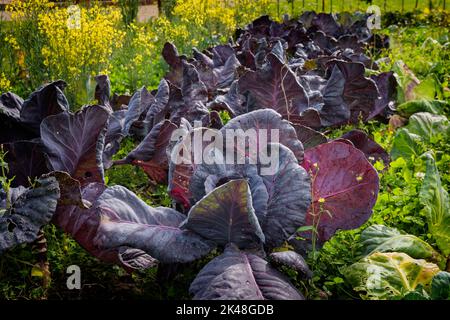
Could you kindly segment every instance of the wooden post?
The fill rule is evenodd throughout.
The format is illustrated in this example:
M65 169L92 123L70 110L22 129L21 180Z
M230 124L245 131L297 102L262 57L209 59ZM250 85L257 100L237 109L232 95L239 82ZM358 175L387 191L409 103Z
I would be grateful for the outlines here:
M416 0L415 3L415 9L419 8L418 7L418 4L419 0Z
M325 0L322 0L322 12L325 12Z
M402 0L402 9L401 10L403 14L404 11L404 0Z

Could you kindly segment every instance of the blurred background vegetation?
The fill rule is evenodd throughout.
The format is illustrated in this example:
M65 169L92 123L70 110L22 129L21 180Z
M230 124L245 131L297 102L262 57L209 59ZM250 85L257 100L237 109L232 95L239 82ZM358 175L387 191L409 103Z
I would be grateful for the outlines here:
M150 88L156 87L167 67L161 57L162 46L167 41L173 41L181 53L190 54L193 47L201 49L227 41L238 27L242 27L257 17L267 14L276 19L281 19L284 12L297 17L304 9L331 12L366 10L371 3L380 6L384 24L409 22L418 24L431 23L444 27L449 25L449 15L445 0L354 0L348 1L326 0L176 0L142 1L138 0L86 1L67 1L55 2L47 0L3 0L0 9L4 10L0 18L0 92L12 91L24 97L44 83L60 78L68 82L67 95L74 109L91 102L95 85L94 76L100 73L108 73L111 79L113 91L119 93L131 92L144 85ZM79 12L67 9L71 4L78 4ZM148 12L143 10L152 3L155 10ZM78 14L79 20L74 22Z

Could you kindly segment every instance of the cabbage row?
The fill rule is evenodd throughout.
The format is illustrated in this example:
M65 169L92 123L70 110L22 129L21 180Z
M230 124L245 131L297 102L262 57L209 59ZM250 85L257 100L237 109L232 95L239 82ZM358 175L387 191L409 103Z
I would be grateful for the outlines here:
M153 267L159 264L188 263L214 252L217 256L207 263L189 287L194 299L304 299L302 295L277 268L287 265L308 278L312 275L301 254L322 245L338 230L357 228L370 218L379 190L379 177L372 164L379 160L389 165L389 155L363 132L354 130L331 142L321 131L330 127L385 117L392 113L396 92L396 83L393 73L377 72L378 66L365 53L369 45L375 50L388 46L388 39L371 34L364 15L332 15L307 12L298 19L279 23L262 16L242 30L237 30L235 39L202 52L195 49L191 58L179 54L173 44L167 43L162 54L170 68L157 90L150 91L143 87L130 96L112 95L107 75L98 76L95 97L98 102L73 113L64 95L65 82L60 80L41 87L25 100L10 92L0 97L0 143L6 152L12 187L0 189L0 253L22 243L34 241L41 227L49 223L59 226L93 255L104 261L120 265L129 271ZM193 135L209 131L226 135L228 129L279 130L279 138L262 142L279 150L277 170L269 175L262 174L263 163L249 161L247 150L216 148L211 156L216 160L230 152L246 159L242 164L197 164L172 161L187 156L179 152ZM129 163L142 167L152 181L167 183L174 207L150 207L124 186L105 186L104 169ZM112 160L126 136L133 136L141 142L123 160ZM191 148L192 156L205 151L206 145ZM175 130L184 132L176 142L171 139ZM232 118L224 125L221 116L225 111ZM276 250L287 243L296 251ZM372 69L372 77L365 76L368 69Z

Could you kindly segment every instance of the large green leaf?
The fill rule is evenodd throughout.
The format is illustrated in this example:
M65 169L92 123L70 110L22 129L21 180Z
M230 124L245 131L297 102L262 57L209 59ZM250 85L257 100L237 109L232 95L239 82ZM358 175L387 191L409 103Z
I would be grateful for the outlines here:
M443 114L445 106L447 105L447 101L435 100L430 100L420 99L418 100L413 100L406 102L402 104L397 107L397 112L404 116L408 117L418 112L428 112L434 114Z
M394 160L400 157L407 159L411 158L413 156L417 157L426 151L424 144L435 143L448 135L450 131L450 124L446 116L436 115L426 112L419 112L411 116L407 126L398 130L394 139L391 152L391 156Z
M423 149L421 143L421 137L418 135L409 132L409 130L405 128L400 128L397 132L393 141L393 145L390 154L392 159L395 160L401 157L407 160L414 156L414 157L418 157L423 153Z
M398 297L402 297L409 292L413 291L420 285L428 288L434 275L441 271L439 267L433 263L429 263L422 259L418 260L412 258L404 253L383 253L377 252L344 269L344 274L349 283L353 286L354 290L360 292L362 298L375 300L380 299L386 299Z
M363 231L361 235L361 243L363 247L362 253L365 257L376 252L403 252L416 259L425 259L436 263L442 266L445 266L445 259L426 242L413 235L405 234L394 228L392 228L382 225L372 225Z
M420 136L424 142L428 143L432 142L440 136L446 134L446 133L450 126L449 122L446 116L436 115L426 112L417 113L410 117L408 126L407 127L411 133L416 134Z
M426 153L426 172L421 190L419 195L421 203L424 205L424 210L427 216L429 231L433 236L439 249L447 256L450 255L450 212L449 197L447 191L442 187L440 176L434 159L431 153Z
M431 298L434 300L445 300L445 299L449 300L450 298L450 273L446 272L440 272L433 278L431 286Z

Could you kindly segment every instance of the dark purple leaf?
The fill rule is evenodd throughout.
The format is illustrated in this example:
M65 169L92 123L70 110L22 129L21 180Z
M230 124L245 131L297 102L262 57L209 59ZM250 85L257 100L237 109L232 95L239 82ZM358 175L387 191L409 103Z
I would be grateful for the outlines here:
M20 194L6 211L6 212L0 215L0 254L6 250L22 243L29 243L37 239L38 233L43 226L50 222L55 212L60 192L57 180L53 177L49 176L38 179L34 188L23 191Z
M316 27L323 32L328 35L334 37L341 35L342 31L341 27L339 25L333 16L334 15L324 13L320 13L312 19L311 24L312 26Z
M193 106L197 103L206 103L208 100L208 92L206 87L204 83L200 80L199 73L193 65L183 61L183 78L181 90L183 98L184 103L189 106Z
M289 148L295 155L300 163L303 159L303 147L301 143L298 139L294 128L287 120L283 120L280 114L270 109L266 109L264 110L258 110L247 113L232 119L221 130L225 138L227 137L227 130L233 130L234 133L237 130L242 130L245 132L252 129L257 135L258 140L253 142L260 146L261 143L258 138L265 138L265 143L278 142ZM277 141L271 134L277 134Z
M182 82L183 72L183 62L187 58L183 56L179 56L177 49L172 43L166 42L162 51L162 55L164 59L170 67L170 73L166 74L165 78L175 85L180 87Z
M246 108L244 105L245 97L239 93L238 84L237 80L232 83L230 88L228 92L224 95L220 95L216 96L215 100L208 104L208 106L210 109L219 111L224 110L233 116L237 116L243 114L247 112Z
M294 128L295 128L298 140L302 143L305 150L312 148L316 146L327 142L328 140L325 135L321 133L306 126L294 124Z
M375 82L371 79L365 77L365 69L362 63L347 62L336 60L330 62L330 66L334 66L329 84L332 78L336 82L337 90L327 91L328 83L324 93L325 106L331 105L336 114L343 115L338 117L339 121L345 114L345 118L350 111L350 122L356 123L361 119L365 122L368 118L370 113L375 107L375 103L378 97L378 90ZM340 77L344 77L344 87L341 97L335 95L340 93L341 82ZM337 124L344 122L331 121ZM334 79L333 72L338 79ZM341 113L341 108L346 111ZM340 73L336 72L338 68ZM330 100L329 95L333 98ZM338 100L342 99L343 103ZM332 113L328 116L331 117Z
M378 88L380 96L380 99L377 99L375 105L374 109L369 113L368 120L369 120L384 112L389 106L392 110L397 96L397 81L395 77L393 72L384 72L377 75L372 75L370 79L374 80Z
M68 85L64 81L58 80L42 87L32 93L28 99L24 101L20 116L22 122L30 127L34 132L39 133L41 123L46 117L69 111L69 107L68 102L63 92L64 88Z
M132 130L133 125L142 117L146 118L145 117L150 107L153 103L155 99L151 93L144 87L135 92L131 98L129 103L127 112L125 118L123 133L126 136L130 134Z
M46 160L43 151L43 147L39 140L35 141L18 141L13 143L3 144L4 149L7 153L5 159L9 166L8 177L14 177L12 184L13 187L22 186L28 186L30 182L32 183L34 179L49 171L47 167Z
M101 214L101 220L95 241L100 248L111 248L125 246L142 250L163 263L181 263L193 261L209 253L212 247L209 243L191 231L186 230L179 227L186 217L173 209L163 207L153 208L147 205L134 194L121 186L107 188L94 204Z
M95 99L97 100L98 104L107 107L111 107L110 102L111 88L111 84L108 76L106 75L99 75L95 77L97 84L95 88Z
M126 110L121 110L111 113L109 120L108 127L105 138L105 146L103 152L103 164L105 169L111 168L112 164L112 157L119 151L121 142L124 137L123 133L124 121L125 123Z
M271 262L277 265L286 266L290 268L295 270L305 276L305 277L310 278L313 276L313 272L309 268L305 260L301 255L294 251L282 251L280 252L272 252L269 256Z
M310 174L312 178L312 204L307 215L305 225L312 225L320 219L317 229L318 242L322 243L327 240L339 229L346 230L356 228L366 222L370 216L378 195L379 185L379 180L377 172L367 160L364 154L353 146L339 142L329 142L310 149L306 151L303 166Z
M228 246L223 254L209 262L200 272L192 283L189 290L196 300L263 300L267 299L274 300L304 300L304 298L287 279L286 277L269 265L267 261L255 255L241 251L233 246Z
M104 182L102 157L108 121L110 114L104 107L94 105L85 107L80 111L74 114L64 113L47 117L42 123L41 128L41 137L47 153L50 166L52 170L68 172L72 177L78 180L84 185L93 182Z
M0 97L0 114L3 114L7 116L15 119L18 120L20 119L20 112L22 108L23 102L24 102L22 98L11 92L3 93Z
M273 109L282 115L285 119L289 120L293 117L300 115L300 113L308 108L308 98L304 89L298 81L295 75L286 64L278 59L276 55L270 53L267 57L268 62L263 69L256 71L249 71L242 76L239 80L239 92L243 94L247 91L255 101L252 101L253 106L249 107L252 110L264 108L269 108Z
M253 208L251 195L249 185L243 178L239 180L233 180L225 184L220 186L209 193L192 207L189 213L186 225L187 228L194 231L206 239L211 240L220 245L224 246L229 243L233 243L241 249L256 248L264 241L264 236Z
M276 145L279 150L278 169L273 175L261 175L268 193L267 212L263 218L259 217L262 228L266 237L266 245L272 248L280 246L304 223L308 208L311 203L311 193L310 178L308 174L298 163L293 153L288 149L281 145ZM259 194L255 194L256 199Z
M213 58L214 66L217 67L225 65L226 61L230 58L229 57L235 54L234 49L229 45L219 45L214 47L210 50L213 54Z
M168 163L167 148L171 140L173 131L178 127L168 120L165 121L160 123L153 127L149 133L139 145L134 150L130 152L124 160L117 162L117 164L132 163L143 168L143 169L151 179L158 182L162 182L166 181L167 177Z
M158 87L157 93L156 93L154 101L150 107L146 115L145 121L149 124L149 128L151 128L165 119L168 107L169 98L170 90L169 85L165 79L162 79Z
M363 131L357 130L353 130L344 134L344 135L340 138L350 140L355 147L363 152L368 160L373 164L378 160L382 160L385 166L389 166L390 160L390 156L381 146L371 139Z
M98 183L91 183L84 188L81 195L82 201L73 205L63 205L61 202L58 206L53 222L71 236L91 254L105 262L118 264L124 266L127 270L140 269L146 269L156 265L157 261L143 251L138 249L125 246L121 246L116 248L107 249L98 246L94 240L97 236L101 220L101 216L98 208L94 205L87 209L79 204L88 203L95 203L104 191L105 185ZM65 188L69 191L72 187L72 193L77 195L76 186L73 182L67 184Z

